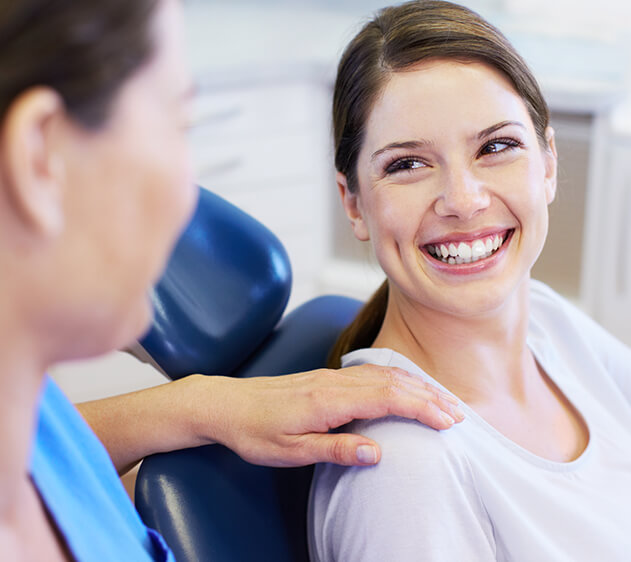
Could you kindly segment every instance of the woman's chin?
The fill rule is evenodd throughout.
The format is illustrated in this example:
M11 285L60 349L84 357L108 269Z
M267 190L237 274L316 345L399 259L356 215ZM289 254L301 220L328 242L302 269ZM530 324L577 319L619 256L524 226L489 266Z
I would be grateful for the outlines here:
M153 315L153 308L149 297L146 293L134 303L117 312L118 314L112 313L109 322L105 322L94 330L95 336L92 340L95 344L87 349L87 355L95 356L127 348L145 335L150 327Z
M511 306L515 301L510 297L519 293L524 283L517 279L505 280L504 284L498 279L496 283L488 284L481 284L477 286L463 287L459 293L457 298L451 299L447 305L451 310L452 315L464 318L482 318L494 315ZM526 276L523 281L528 281Z
M133 318L130 318L129 333L127 340L121 347L123 347L132 343L144 336L150 328L153 317L153 307L148 293L145 293L138 306L138 310Z

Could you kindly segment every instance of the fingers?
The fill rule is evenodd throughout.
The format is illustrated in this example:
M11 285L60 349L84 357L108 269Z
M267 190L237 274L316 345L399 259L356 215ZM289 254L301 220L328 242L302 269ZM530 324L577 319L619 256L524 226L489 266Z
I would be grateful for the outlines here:
M303 450L303 458L310 458L312 463L321 462L327 462L347 466L370 466L379 462L381 455L378 445L373 441L359 435L347 434L311 434L304 437Z
M447 429L465 418L456 398L419 378L400 369L370 365L360 366L335 371L336 376L330 376L326 382L328 387L322 394L322 407L329 421L337 424L330 427L336 427L353 419L369 419L392 415L418 420L436 429Z
M232 406L224 408L231 423L226 423L223 431L214 431L212 439L227 445L250 462L274 466L299 466L316 462L330 462L345 465L370 465L379 461L380 453L377 444L363 436L348 434L328 434L329 430L339 427L355 419L373 419L391 415L417 420L435 429L446 430L464 418L457 399L423 380L400 369L370 365L338 370L321 370L282 376L229 380L228 390L222 394L222 402Z

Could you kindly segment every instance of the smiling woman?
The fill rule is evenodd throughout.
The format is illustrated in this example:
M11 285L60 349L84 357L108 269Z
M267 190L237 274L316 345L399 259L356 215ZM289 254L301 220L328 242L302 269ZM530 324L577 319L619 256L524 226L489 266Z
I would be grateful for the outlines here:
M331 357L332 365L358 365L368 362L404 368L454 394L463 401L467 419L448 434L397 418L352 424L351 428L383 442L383 459L378 467L353 471L324 465L317 469L311 500L311 547L315 560L593 560L624 560L631 546L627 532L614 524L603 527L599 522L624 520L631 516L630 489L631 352L550 289L530 279L530 271L542 249L548 229L548 208L556 192L557 154L545 102L528 67L500 33L470 10L447 2L419 0L382 10L350 43L339 64L333 108L338 189L355 237L370 242L388 279L339 341ZM599 530L584 538L579 531L586 528Z
M365 127L362 147L357 158L357 190L351 191L343 174L338 175L344 205L358 239L372 241L377 258L390 280L391 315L405 314L412 300L432 309L462 305L461 315L468 316L492 306L488 299L492 295L498 307L527 275L542 248L547 228L547 205L554 197L556 168L552 130L546 132L549 149L542 149L525 105L506 77L485 64L430 60L421 62L405 72L393 73L373 107ZM429 248L438 246L444 261L432 256ZM450 262L441 247L454 254ZM492 251L482 260L488 242ZM489 282L493 283L493 293L488 290ZM387 317L386 325L397 320ZM498 244L494 251L492 245L496 237Z

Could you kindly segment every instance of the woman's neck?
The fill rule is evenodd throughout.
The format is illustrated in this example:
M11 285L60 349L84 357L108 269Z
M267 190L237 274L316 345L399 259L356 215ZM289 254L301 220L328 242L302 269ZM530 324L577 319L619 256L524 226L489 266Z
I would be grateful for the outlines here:
M0 398L0 446L2 450L0 457L0 524L4 523L15 509L28 474L32 442L37 420L37 404L46 364L37 355L37 347L21 336L19 326L6 323L0 327L0 337L3 343L3 352L0 356Z
M0 527L0 551L12 560L70 560L72 557L48 513L30 477L30 462L38 415L38 402L45 371L50 361L44 350L52 347L47 330L40 330L39 335L19 324L24 315L10 313L11 305L0 301L0 310L7 312L4 323L0 325L0 339L3 343L3 352L0 356Z
M403 354L464 401L470 404L479 404L501 393L508 393L517 399L528 390L528 376L537 366L526 344L528 323L529 285L526 281L501 308L481 315L468 317L457 316L411 304L401 295L391 291L383 326L374 343L373 347L388 347Z

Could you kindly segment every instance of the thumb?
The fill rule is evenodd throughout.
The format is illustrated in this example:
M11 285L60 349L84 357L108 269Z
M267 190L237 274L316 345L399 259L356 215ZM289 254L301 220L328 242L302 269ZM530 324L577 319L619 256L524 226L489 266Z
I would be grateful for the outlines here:
M314 462L328 462L341 465L350 466L364 466L373 465L379 462L381 454L379 447L375 442L360 435L343 434L311 434L308 446Z

